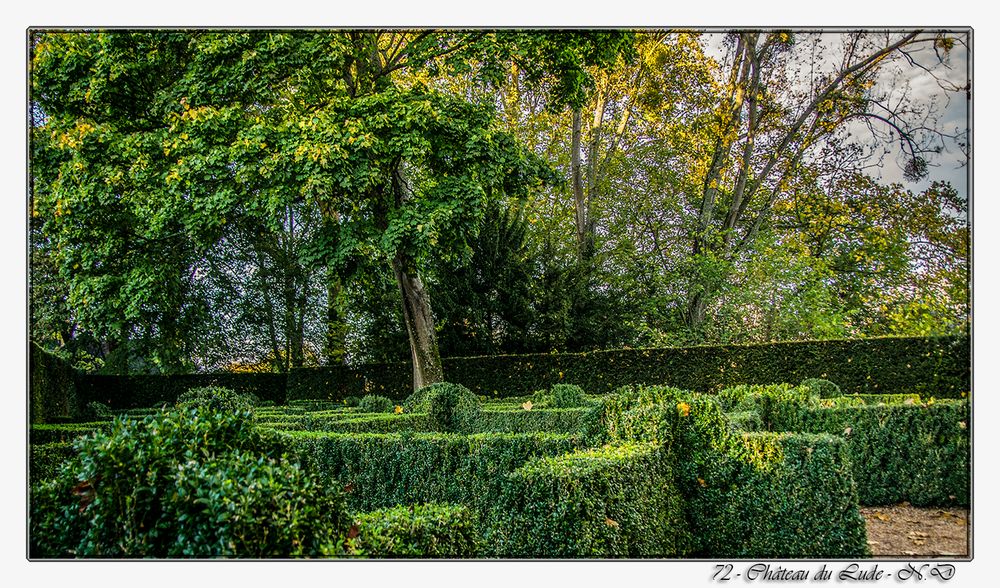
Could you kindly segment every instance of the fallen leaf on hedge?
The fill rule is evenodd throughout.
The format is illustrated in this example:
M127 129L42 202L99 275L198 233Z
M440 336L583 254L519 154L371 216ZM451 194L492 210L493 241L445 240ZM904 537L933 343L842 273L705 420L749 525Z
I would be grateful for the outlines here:
M529 400L522 404L522 408L527 411L533 410L532 409L533 405L531 401Z
M703 487L707 487L707 484L705 480L699 477L698 480L699 484Z
M403 412L403 407L398 405L396 405L394 410L395 414L402 414Z
M619 523L614 520L610 518L606 518L605 523L608 526L617 528L619 527Z
M903 404L908 405L913 405L917 402L912 398L909 398L905 400Z
M344 488L343 490L345 493L349 493L353 491L354 490L354 486L353 482L349 482Z
M959 423L959 427L962 429L966 429L967 427L967 423L964 421L960 421Z
M347 539L352 539L358 537L360 533L359 532L358 526L355 524L356 525L352 525L347 534Z
M845 427L844 434L845 436L849 436L851 434L852 430L852 428L851 427L847 427L846 429Z
M678 412L680 415L685 417L689 415L690 411L690 405L685 402L680 402L677 406Z

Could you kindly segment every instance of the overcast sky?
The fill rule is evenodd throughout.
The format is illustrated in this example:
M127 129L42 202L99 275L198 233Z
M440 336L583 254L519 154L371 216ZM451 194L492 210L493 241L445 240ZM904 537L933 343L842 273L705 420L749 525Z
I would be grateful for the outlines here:
M936 128L947 134L967 133L969 126L969 101L965 92L944 92L935 76L957 87L965 87L969 79L968 33L958 30L951 33L966 39L966 43L957 43L947 55L945 63L941 63L933 50L923 50L914 55L919 64L933 70L934 75L920 68L899 60L886 69L880 83L882 87L891 90L893 97L898 98L906 91L915 103L923 105L933 103L936 110ZM941 154L927 156L929 176L920 182L910 182L903 178L902 166L905 162L898 144L886 145L892 151L884 159L881 166L869 170L870 174L885 183L899 183L914 191L922 191L934 181L948 181L959 193L967 196L969 188L969 167L965 165L966 157L952 140L944 139ZM817 70L829 71L837 65L836 61L840 58L840 31L822 32L822 44L826 50L818 54L816 65ZM702 36L707 54L718 59L724 55L723 41L725 32L706 31ZM813 57L807 49L804 37L800 36L796 56L804 64ZM870 133L860 121L851 130L855 137L870 138Z

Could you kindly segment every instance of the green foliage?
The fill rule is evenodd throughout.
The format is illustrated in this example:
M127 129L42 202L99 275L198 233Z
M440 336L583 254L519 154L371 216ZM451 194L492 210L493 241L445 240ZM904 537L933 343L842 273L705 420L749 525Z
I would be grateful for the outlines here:
M107 432L111 427L111 423L105 420L103 421L32 425L30 431L29 441L32 445L62 442L70 442L81 436L85 436L98 431Z
M253 412L259 401L255 396L249 393L238 393L228 388L216 386L192 388L180 395L175 404L179 409L186 409L199 407L214 411L237 413L241 414Z
M348 407L358 407L360 403L360 399L358 397L349 395L344 398L344 405Z
M32 557L279 557L324 555L337 552L347 521L341 494L286 460L263 457L260 453L278 455L274 442L255 431L242 415L195 408L184 411L164 412L138 422L116 418L110 432L81 439L75 446L79 453L55 479L34 488L31 497L30 536Z
M800 431L834 434L843 438L856 483L861 504L878 505L907 501L917 506L969 506L971 497L971 427L969 401L937 401L920 404L908 399L900 404L848 406L802 410L799 417Z
M859 513L857 495L844 442L830 435L817 435L752 433L735 439L727 453L702 463L697 480L687 480L686 496L692 526L700 540L700 554L717 558L855 558L869 556L864 520Z
M842 394L839 386L828 380L816 378L810 378L802 381L800 385L809 388L813 394L818 396L824 399L838 397Z
M80 374L77 385L77 394L81 402L98 401L114 410L156 407L174 404L182 394L193 388L212 387L227 388L238 394L255 396L260 402L271 401L281 405L285 402L286 378L285 374L259 373L198 373L194 374L150 375L112 375Z
M93 418L100 419L109 419L113 417L114 413L111 408L100 402L92 401L87 403L86 410L87 415Z
M76 454L73 443L68 441L57 441L48 443L30 443L29 448L29 484L33 486L45 480L50 480L55 478L59 475L62 465Z
M354 540L354 546L364 557L379 558L473 558L479 554L479 537L474 511L463 505L429 503L409 506L400 506L361 514L357 517L358 535Z
M359 401L357 407L359 412L368 413L379 413L392 412L395 406L391 399L378 395L371 394L363 396Z
M604 394L629 384L663 384L709 392L740 384L770 384L783 381L795 382L815 376L837 381L844 393L923 393L941 398L956 398L970 389L969 339L965 337L893 338L787 342L765 344L601 351L573 354L543 354L465 358L444 358L441 362L449 380L486 396L522 396L564 381L573 381L593 394ZM349 368L294 370L289 380L290 395L293 378L302 381L295 384L297 397L308 397L320 390L336 389L345 380L352 388L365 381L398 399L409 393L408 380L400 375L407 369L403 364L375 364L353 371Z
M30 342L29 348L30 392L30 417L32 423L44 423L73 418L79 413L75 370L67 361L44 350L34 342Z
M581 446L579 437L549 433L468 435L407 433L397 434L356 434L289 432L281 434L281 438L307 468L324 478L338 480L352 489L347 496L350 509L361 512L396 506L439 501L467 505L482 513L486 506L496 502L505 483L502 474L512 472L533 457L557 455Z
M466 388L460 385L447 383L439 383L426 387L434 389L428 393L429 413L430 421L436 430L443 432L471 432L474 428L481 409L479 398Z
M686 525L683 499L672 484L671 459L663 449L651 444L614 446L575 452L561 456L533 460L511 474L502 499L496 510L496 526L487 537L490 550L503 557L576 557L597 558L620 557L683 557L689 553L691 541Z
M630 443L652 441L662 445L672 458L673 482L684 499L687 524L694 541L693 553L705 557L759 557L845 557L857 557L868 554L863 520L857 512L857 494L843 443L832 437L790 435L745 448L735 432L717 397L693 394L668 387L627 387L604 399L595 412L591 436L601 442ZM790 392L798 398L809 395L804 389L776 386L767 388L763 398L779 397ZM795 446L793 453L781 453L778 447Z
M516 406L509 409L490 409L480 411L472 425L473 433L528 433L539 432L562 433L577 433L581 432L589 416L590 409L586 408L571 408L563 409L533 408L529 411L520 406Z
M764 430L764 425L759 413L753 409L748 411L732 412L725 414L736 431L755 432Z
M560 383L552 386L550 390L551 402L550 406L554 408L571 408L584 406L588 404L583 389L577 385Z

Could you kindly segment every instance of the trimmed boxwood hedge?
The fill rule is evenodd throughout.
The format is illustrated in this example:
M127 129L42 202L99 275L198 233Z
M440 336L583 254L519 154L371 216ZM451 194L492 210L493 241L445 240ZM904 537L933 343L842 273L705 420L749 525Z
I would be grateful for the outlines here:
M30 342L28 351L29 359L30 389L30 420L31 424L67 421L80 416L80 407L86 405L86 401L82 402L78 399L76 383L76 372L69 362L44 350L34 342Z
M499 557L556 558L671 558L687 556L692 544L685 517L683 499L672 484L671 459L660 445L653 444L611 446L574 452L566 455L533 460L508 476L502 499L494 510L493 525L485 537L488 553Z
M368 558L472 558L478 555L480 538L476 524L475 512L463 505L430 503L426 504L394 507L361 514L357 516L358 535L353 541L354 553Z
M907 501L916 506L968 506L970 502L970 451L971 429L969 402L944 400L928 404L900 404L811 409L801 411L796 424L799 430L838 435L845 440L861 504L878 505Z
M601 442L628 443L652 441L662 444L674 460L672 466L675 484L686 502L685 510L696 556L725 558L860 557L868 554L864 523L859 513L857 494L843 441L830 435L770 434L736 434L717 397L688 393L670 387L627 387L603 400L600 408L594 412L588 436Z
M767 384L782 381L797 382L812 378L831 380L845 393L914 393L941 398L957 398L971 389L969 337L933 337L783 342L762 344L676 348L608 350L584 353L442 358L446 378L486 397L527 396L556 384L573 382L591 394L606 394L625 384L663 384L707 392L740 383ZM410 365L399 363L292 369L288 374L255 374L227 373L149 376L78 375L75 389L81 406L96 400L114 409L144 407L173 402L187 388L216 385L254 394L263 401L336 401L375 393L400 403L413 392Z
M858 511L858 498L845 445L842 440L830 435L811 435L791 433L748 433L734 439L725 456L713 456L703 463L697 482L686 484L688 507L693 514L690 520L700 541L700 554L714 558L857 558L870 556L864 520Z
M286 400L286 376L282 374L258 373L205 373L201 374L161 375L109 375L81 374L77 379L77 394L82 405L95 400L115 410L153 407L165 404L172 405L183 393L192 388L223 387L239 394L252 394L260 400L283 404Z
M420 434L355 434L302 432L280 432L282 441L310 470L330 480L338 480L348 488L347 498L349 507L356 511L368 511L397 506L438 501L467 505L479 509L498 500L503 486L503 475L513 471L533 457L558 455L579 447L582 442L578 436L542 433L528 434L493 434L463 435L436 433Z

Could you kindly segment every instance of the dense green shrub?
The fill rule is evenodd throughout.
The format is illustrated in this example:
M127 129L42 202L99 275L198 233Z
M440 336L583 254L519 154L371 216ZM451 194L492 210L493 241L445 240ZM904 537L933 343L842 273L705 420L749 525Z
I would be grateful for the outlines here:
M754 410L746 411L725 413L735 431L748 432L763 431L764 427L763 422L758 412Z
M34 424L57 422L79 417L80 407L86 404L80 401L76 383L77 377L76 371L69 362L43 349L34 342L30 342L29 348L30 422Z
M851 395L845 395L835 398L820 401L820 407L830 408L834 407L855 406L901 404L916 404L922 402L919 394L855 394Z
M581 387L571 384L555 384L551 387L550 394L550 406L554 408L572 408L584 406L588 404L584 391Z
M841 396L841 388L836 384L828 380L819 378L809 378L802 381L800 385L810 389L814 395L824 399L829 398L833 398Z
M445 382L440 382L421 388L406 398L402 405L405 410L411 412L427 413L433 429L442 432L472 432L481 408L481 399L462 385Z
M827 435L752 433L736 438L731 450L711 462L704 462L697 483L688 482L686 495L689 509L696 515L690 519L701 542L700 553L709 558L856 558L869 556L864 520L859 513L857 495L844 444L840 439Z
M691 547L681 496L672 485L671 460L662 448L653 444L612 446L533 460L510 475L502 499L496 506L494 523L486 537L487 553L503 557L575 557L598 558L621 557L683 557Z
M352 433L372 433L435 432L427 414L368 414L354 415L348 414L334 418L309 415L279 418L273 417L258 421L258 426L285 431L306 431Z
M968 401L938 401L924 404L917 403L809 409L801 411L797 420L800 430L816 433L828 433L840 436L845 440L861 504L878 505L907 501L918 506L932 505L939 506L953 505L966 506L970 505L970 455L971 423Z
M72 442L53 442L41 444L30 444L29 449L29 482L33 485L44 480L56 478L59 474L62 464L71 459L76 454Z
M344 405L347 407L356 407L360 404L360 399L356 396L349 395L344 398Z
M547 433L462 435L448 434L355 434L302 432L281 433L281 438L307 468L324 478L339 480L352 489L347 495L349 507L355 511L368 511L395 506L439 501L467 505L481 511L481 506L497 502L504 480L503 474L511 472L533 457L559 455L582 445L578 437Z
M395 406L392 400L383 396L370 394L362 397L358 404L358 411L366 413L381 413L392 412Z
M228 388L217 386L208 386L192 388L181 394L175 403L178 408L183 409L201 407L211 410L217 411L239 413L251 413L260 400L250 393L238 393Z
M342 535L348 526L342 495L284 459L265 458L260 453L278 455L276 441L257 432L244 414L216 412L201 407L160 413L140 422L116 418L108 434L99 433L78 440L75 447L77 454L55 479L33 487L29 520L31 557L253 557L326 555L340 549Z
M733 434L733 426L722 410L723 401L718 397L694 394L665 387L627 387L602 400L601 407L592 414L602 433L590 436L603 442L628 443L651 441L661 444L673 459L674 484L685 499L688 526L694 541L694 553L702 557L858 557L867 553L864 523L857 511L857 495L843 443L831 436L785 435L747 447L743 436ZM779 385L766 390L761 398L809 397L808 390ZM737 406L752 395L735 393L726 403Z
M429 396L429 416L431 424L436 430L443 432L471 432L474 428L480 412L480 403L478 398L463 386L445 383L432 385L434 389Z
M478 556L479 538L474 511L464 505L432 504L401 506L362 514L357 517L358 536L354 541L354 547L362 556L374 558L472 558Z
M92 401L87 404L84 414L87 417L91 419L109 419L115 416L111 408L100 402Z

